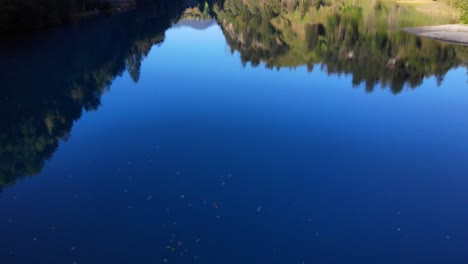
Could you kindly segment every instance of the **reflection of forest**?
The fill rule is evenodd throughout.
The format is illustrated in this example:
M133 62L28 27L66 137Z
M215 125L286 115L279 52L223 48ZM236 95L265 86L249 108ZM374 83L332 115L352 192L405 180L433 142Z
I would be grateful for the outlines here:
M255 66L263 63L270 68L293 67L305 65L310 69L319 64L329 73L352 73L354 84L365 83L370 91L378 84L391 87L393 92L399 93L405 84L415 87L422 83L424 77L435 76L441 81L448 70L464 63L468 58L468 49L418 38L399 31L399 27L411 25L421 18L400 7L388 7L377 4L368 8L343 4L328 6L321 2L300 1L311 5L284 5L279 1L220 0L214 5L185 0L161 0L143 9L110 18L100 18L78 25L58 29L43 35L14 39L14 43L2 42L0 48L0 70L10 76L3 81L0 93L0 113L2 120L0 124L0 187L13 183L17 179L40 172L45 160L51 158L61 140L66 140L72 128L73 122L80 118L83 110L88 111L96 110L100 104L100 98L109 87L115 77L127 70L134 81L138 81L141 62L153 45L163 42L165 30L181 19L210 19L213 15L217 19L232 50L239 52L243 63L250 63ZM292 0L287 3L296 3Z
M109 87L113 79L127 70L134 81L138 81L141 62L154 44L161 43L164 39L164 33L180 15L181 10L184 6L184 1L165 0L143 10L114 17L109 22L107 18L99 19L70 28L59 29L49 35L15 40L12 44L3 43L0 50L0 70L9 76L2 81L0 112L1 116L0 131L0 187L14 182L17 178L37 174L41 169L45 160L49 159L56 150L61 139L66 139L70 132L74 121L80 118L83 110L90 111L96 110L100 104L100 98ZM27 44L34 41L35 45Z
M395 5L384 5L376 1L353 1L341 0L329 5L319 1L264 1L248 0L242 1L226 0L218 2L214 9L232 51L239 51L243 64L249 62L255 66L262 62L269 68L293 67L307 65L310 71L317 63L330 74L352 74L354 86L364 82L369 92L378 84L385 87L389 86L394 93L399 93L407 83L411 87L418 87L425 77L434 76L441 82L449 69L468 62L468 49L464 47L449 45L434 41L418 38L401 31L401 28L418 25L422 23L445 23L450 22L448 18L430 18L411 9Z

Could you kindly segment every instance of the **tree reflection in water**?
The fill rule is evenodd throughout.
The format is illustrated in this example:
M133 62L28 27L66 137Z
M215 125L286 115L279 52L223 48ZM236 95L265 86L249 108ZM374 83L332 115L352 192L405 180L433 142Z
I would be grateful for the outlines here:
M110 87L114 78L127 70L135 83L139 80L141 63L153 46L163 42L165 31L180 19L216 19L223 32L232 52L238 51L243 65L250 64L255 67L263 64L268 68L293 68L306 65L309 71L318 66L329 74L351 74L354 86L364 83L369 93L377 86L389 87L394 94L402 92L405 86L415 88L422 84L425 77L436 76L439 83L443 81L444 75L452 68L466 65L468 54L467 48L419 38L400 31L402 27L417 25L422 18L409 9L399 6L385 6L376 2L358 5L338 1L333 7L322 2L303 1L288 5L281 1L231 0L187 4L183 1L163 0L131 13L113 17L99 19L75 26L61 28L35 37L20 37L2 44L0 70L10 76L4 80L0 95L2 120L0 124L0 188L12 184L19 179L39 173L45 161L51 158L61 140L67 140L74 122L80 118L83 110L90 111L99 109L101 97Z

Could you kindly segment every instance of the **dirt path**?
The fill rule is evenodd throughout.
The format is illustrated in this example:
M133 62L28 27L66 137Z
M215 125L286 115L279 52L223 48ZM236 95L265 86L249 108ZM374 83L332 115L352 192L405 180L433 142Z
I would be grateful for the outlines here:
M446 42L459 44L468 46L468 26L462 25L442 25L438 26L433 26L419 27L409 28L403 29L407 32L417 35L417 36L430 38Z

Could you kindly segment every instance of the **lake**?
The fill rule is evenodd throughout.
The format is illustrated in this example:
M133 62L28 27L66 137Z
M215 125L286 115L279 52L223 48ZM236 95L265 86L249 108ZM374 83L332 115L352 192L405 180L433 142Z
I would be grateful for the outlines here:
M289 8L260 1L226 0L198 5L180 1L161 1L158 5L114 16L98 18L41 32L19 35L0 41L0 65L2 84L0 95L0 263L421 263L468 263L468 225L468 48L416 37L400 30L405 27L450 22L448 18L430 17L405 6L379 4L358 6L352 5Z

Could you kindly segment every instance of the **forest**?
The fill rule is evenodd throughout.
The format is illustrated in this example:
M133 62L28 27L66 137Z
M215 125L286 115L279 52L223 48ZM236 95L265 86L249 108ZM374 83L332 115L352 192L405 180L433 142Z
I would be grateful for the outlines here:
M17 32L36 30L64 24L88 17L103 14L110 14L116 11L134 9L138 6L152 5L165 1L157 0L0 0L0 34L9 34ZM295 10L304 15L312 9L317 9L322 6L329 6L341 2L340 0L273 0L265 2L267 7L274 8L275 13L279 7L285 10ZM468 0L437 0L447 4L445 8L451 10L447 11L454 14L460 22L468 23ZM240 3L261 4L266 1L256 1L237 1ZM196 1L186 0L183 5L187 6ZM349 1L355 4L362 4L361 1ZM410 0L405 2L412 3L419 3L417 1ZM217 2L222 5L225 0L218 0ZM448 8L453 6L453 10ZM429 12L435 12L433 9Z
M77 14L95 10L104 11L111 8L111 0L0 0L0 33L5 32L12 32L28 30L39 29L71 22Z
M101 15L108 15L113 13L136 9L137 5L141 6L150 5L157 5L166 1L157 0L0 0L0 34L28 31L42 29L65 24L80 20L86 18Z

